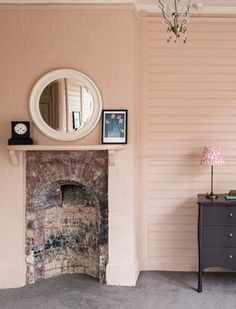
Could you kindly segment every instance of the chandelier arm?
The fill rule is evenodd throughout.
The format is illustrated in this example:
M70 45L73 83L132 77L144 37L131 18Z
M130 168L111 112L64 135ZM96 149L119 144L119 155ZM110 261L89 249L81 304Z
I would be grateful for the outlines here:
M178 15L180 15L182 17L188 17L191 7L191 0L189 0L187 5L186 8L186 9L183 13L179 12L178 11Z
M164 9L164 6L160 0L155 0L158 2L163 15L163 19L165 23L167 23L171 28L172 26L171 22L167 19Z
M191 8L190 1L190 0L188 1L188 5L185 12L183 16L186 17L188 17L189 12Z
M190 5L190 1L187 3L189 3L187 8L183 16L184 17L188 17L189 12L191 7ZM183 21L182 19L181 26L181 27L188 22L187 21L185 18Z
M188 1L188 5L183 15L182 13L181 15L183 18L187 18L191 7L190 4L190 0ZM187 20L185 19L183 19L180 24L181 29L183 25L187 23Z
M181 27L188 22L187 21L185 18L183 21L182 19L181 26Z

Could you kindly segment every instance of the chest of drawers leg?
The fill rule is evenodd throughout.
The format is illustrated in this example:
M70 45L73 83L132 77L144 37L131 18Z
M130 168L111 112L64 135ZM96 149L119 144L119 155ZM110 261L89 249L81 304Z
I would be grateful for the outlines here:
M202 274L203 270L202 265L202 206L200 203L199 207L198 218L198 292L202 292Z

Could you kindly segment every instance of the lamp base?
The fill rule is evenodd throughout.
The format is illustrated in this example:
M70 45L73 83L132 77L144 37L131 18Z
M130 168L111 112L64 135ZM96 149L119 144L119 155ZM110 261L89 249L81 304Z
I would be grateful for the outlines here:
M205 196L207 197L205 198L212 199L217 199L218 197L218 195L217 195L212 192L211 193L207 193Z

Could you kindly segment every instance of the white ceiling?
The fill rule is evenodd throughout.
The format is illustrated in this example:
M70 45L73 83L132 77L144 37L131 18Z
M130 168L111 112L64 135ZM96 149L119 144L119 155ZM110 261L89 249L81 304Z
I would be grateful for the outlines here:
M39 3L66 3L89 4L133 4L140 10L159 11L158 6L156 0L0 0L0 4L15 4L15 3L19 4L30 3L34 4ZM201 13L209 12L216 13L222 12L223 13L236 13L236 0L192 0L193 7L192 12L196 11L196 8L199 8L198 12Z

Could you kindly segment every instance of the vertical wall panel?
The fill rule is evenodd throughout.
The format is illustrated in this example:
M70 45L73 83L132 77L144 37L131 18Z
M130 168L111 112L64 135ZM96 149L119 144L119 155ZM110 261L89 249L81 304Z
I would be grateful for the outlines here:
M159 17L142 17L140 25L140 72L142 77L140 94L140 147L139 153L141 172L142 232L143 269L180 270L195 270L197 266L197 215L196 194L207 192L210 188L210 168L198 165L203 145L218 145L222 146L226 161L226 165L215 168L215 192L226 192L230 189L236 189L236 43L234 39L236 35L236 20L232 18L192 18L189 25L188 40L187 44L180 43L167 43L165 35L166 28Z

